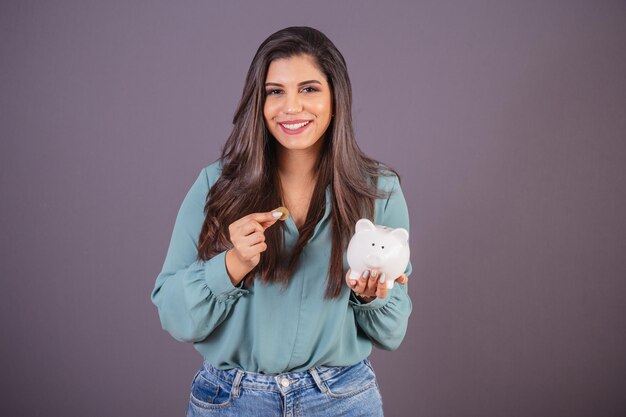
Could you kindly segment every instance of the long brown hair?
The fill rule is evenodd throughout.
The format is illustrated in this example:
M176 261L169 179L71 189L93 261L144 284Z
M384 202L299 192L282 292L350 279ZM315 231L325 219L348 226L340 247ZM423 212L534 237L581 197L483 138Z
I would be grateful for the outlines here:
M284 224L279 222L265 231L267 249L261 256L260 263L247 275L246 279L259 275L263 282L279 282L286 284L297 265L299 257L324 214L326 199L326 188L330 186L332 240L326 298L339 297L343 281L343 254L358 218L373 218L374 200L386 196L377 190L377 177L393 173L390 169L365 155L356 144L351 115L352 93L345 60L332 42L320 31L307 27L289 27L273 34L261 44L254 57L248 71L241 100L233 118L233 129L223 149L220 159L222 166L221 175L209 191L204 209L205 218L199 237L197 260L207 260L232 247L228 237L228 225L249 213L270 211L282 204L277 166L276 141L267 130L263 117L266 75L270 63L275 60L300 55L309 55L327 79L333 94L333 118L326 132L317 166L317 179L305 222L299 230L299 238L290 254L284 257Z

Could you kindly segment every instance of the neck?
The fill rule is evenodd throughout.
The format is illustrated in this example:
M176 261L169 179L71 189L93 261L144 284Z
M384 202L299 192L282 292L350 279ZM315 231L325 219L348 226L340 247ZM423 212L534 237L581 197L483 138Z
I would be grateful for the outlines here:
M283 181L302 181L311 182L316 176L316 167L320 151L319 147L315 147L318 149L290 150L279 147L278 154L278 171L280 176Z

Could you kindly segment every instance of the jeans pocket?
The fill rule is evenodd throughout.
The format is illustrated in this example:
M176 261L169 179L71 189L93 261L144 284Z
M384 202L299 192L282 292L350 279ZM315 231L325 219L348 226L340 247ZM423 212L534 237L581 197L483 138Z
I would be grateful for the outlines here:
M209 372L203 367L196 375L193 380L191 388L190 402L195 405L201 408L220 408L229 406L231 401L231 384L225 381L219 379Z
M376 377L371 367L360 361L357 365L347 367L345 371L341 372L326 380L325 383L328 389L327 393L330 397L339 398L344 398L351 397L373 388L377 389Z

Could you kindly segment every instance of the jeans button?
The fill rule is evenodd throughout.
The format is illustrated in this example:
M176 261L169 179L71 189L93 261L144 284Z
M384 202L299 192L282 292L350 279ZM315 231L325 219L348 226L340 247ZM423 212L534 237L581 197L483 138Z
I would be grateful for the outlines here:
M281 385L286 388L290 385L290 383L288 379L289 378L283 377L281 380Z

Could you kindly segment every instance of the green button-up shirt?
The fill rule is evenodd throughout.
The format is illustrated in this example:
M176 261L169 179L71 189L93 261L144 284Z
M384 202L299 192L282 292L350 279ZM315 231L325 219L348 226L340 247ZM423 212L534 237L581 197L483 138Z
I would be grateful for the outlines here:
M192 343L206 361L221 369L240 368L247 371L271 374L304 371L316 366L350 366L370 355L373 344L389 351L397 348L405 335L408 318L412 308L406 285L395 284L385 299L378 298L368 303L359 303L345 283L339 297L331 300L325 298L331 244L330 193L327 189L325 212L301 255L298 266L287 286L255 280L249 287L233 286L226 270L224 252L206 261L197 261L197 241L204 219L205 197L221 173L219 162L204 167L184 199L178 213L162 271L157 277L151 300L157 307L163 328L178 340ZM374 223L391 227L409 228L408 210L396 176L379 178L379 189L392 193L389 198L376 200ZM285 243L288 249L297 243L298 231L292 219L288 218L285 225ZM344 274L348 267L344 257ZM406 276L412 271L409 263Z

